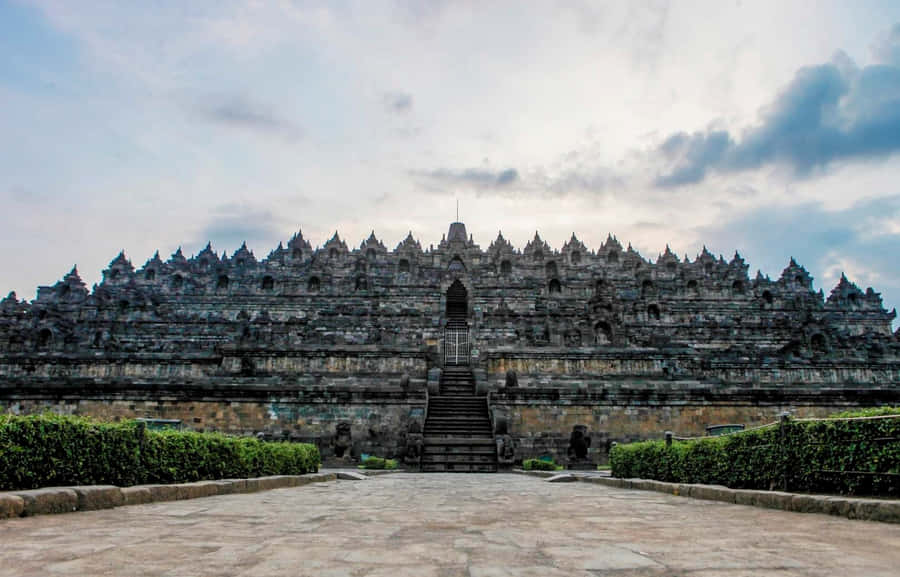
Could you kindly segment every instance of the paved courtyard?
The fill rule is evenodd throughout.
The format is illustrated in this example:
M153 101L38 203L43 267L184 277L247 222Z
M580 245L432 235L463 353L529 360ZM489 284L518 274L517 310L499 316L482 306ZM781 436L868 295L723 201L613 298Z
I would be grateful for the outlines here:
M512 475L392 474L358 482L342 481L255 493L0 521L0 576L54 575L279 576L537 576L779 576L858 575L867 577L900 575L900 526L755 508L582 483L551 484L533 477Z

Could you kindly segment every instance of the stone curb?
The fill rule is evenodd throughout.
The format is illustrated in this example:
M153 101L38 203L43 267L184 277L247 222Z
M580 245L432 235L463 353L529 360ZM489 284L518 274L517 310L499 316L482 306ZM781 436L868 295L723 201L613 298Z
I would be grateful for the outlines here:
M520 469L513 469L512 472L517 474L521 474L531 476L542 478L547 478L552 477L560 473L560 471L553 471L531 470L531 471Z
M127 487L120 487L108 485L49 488L22 491L0 492L0 519L47 514L115 508L119 506L190 499L219 495L254 492L287 487L296 487L318 482L336 481L337 476L334 472L299 475L273 476L248 479L229 479L165 485L142 485Z
M641 479L628 479L594 476L572 473L578 481L618 488L648 490L680 496L803 513L829 514L853 519L893 523L900 523L900 500L891 500L791 493L784 492L743 489L734 489L717 485L683 484ZM544 471L530 471L514 470L515 473L545 478L554 474Z

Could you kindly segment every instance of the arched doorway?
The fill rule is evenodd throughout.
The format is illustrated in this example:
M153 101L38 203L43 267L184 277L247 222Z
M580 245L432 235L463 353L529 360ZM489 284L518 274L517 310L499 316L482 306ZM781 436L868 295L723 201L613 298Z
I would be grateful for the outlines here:
M455 280L447 290L446 299L446 315L448 327L452 324L465 326L468 314L467 297L467 291L465 287L459 280Z
M446 294L446 325L444 331L444 365L461 365L468 364L468 357L469 349L467 320L468 314L467 291L464 285L457 279L449 287Z

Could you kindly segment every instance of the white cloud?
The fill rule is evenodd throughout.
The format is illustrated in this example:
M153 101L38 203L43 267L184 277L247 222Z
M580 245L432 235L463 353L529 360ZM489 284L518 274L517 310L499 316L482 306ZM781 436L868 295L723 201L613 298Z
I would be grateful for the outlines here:
M168 254L180 243L201 243L213 225L212 208L241 205L256 225L253 250L261 256L299 227L317 245L337 230L354 245L373 229L390 247L411 230L426 246L439 240L461 199L462 217L485 248L499 229L521 248L537 229L557 248L573 233L597 248L610 231L653 257L669 243L678 253L695 253L705 241L724 253L754 243L751 266L787 261L792 239L767 242L764 222L756 233L702 238L703 232L771 206L774 212L810 202L835 213L864 201L893 194L900 168L894 159L874 165L845 165L802 182L769 166L740 175L716 175L672 193L652 187L657 168L642 155L672 133L717 127L734 133L752 124L801 66L828 61L836 50L843 49L862 67L885 57L886 28L900 19L897 3L819 2L814 18L803 5L769 1L726 3L607 2L601 3L351 2L347 3L226 1L213 3L156 2L147 4L40 0L37 5L57 32L71 39L76 49L76 81L36 95L0 83L0 124L13 128L0 136L0 194L17 212L0 218L6 247L1 288L29 295L35 286L56 280L76 261L90 282L122 246L140 262L157 248ZM839 246L810 266L820 276L851 257ZM897 220L883 219L878 224L892 239ZM426 185L441 188L442 195L426 194Z

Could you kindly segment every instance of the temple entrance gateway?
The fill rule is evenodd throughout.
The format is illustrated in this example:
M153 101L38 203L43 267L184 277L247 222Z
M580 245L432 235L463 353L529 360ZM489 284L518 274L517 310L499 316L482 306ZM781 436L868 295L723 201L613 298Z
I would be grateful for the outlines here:
M468 365L469 347L467 317L468 309L466 288L458 279L448 289L446 296L446 322L444 334L444 365Z
M425 423L423 429L423 448L420 463L421 471L438 472L496 472L498 467L496 445L486 395L483 391L479 394L470 361L468 322L468 302L469 292L463 282L456 278L445 292L445 321L443 339L443 360L437 390L429 388ZM464 226L455 222L449 236L465 241ZM465 271L465 266L460 257L454 257L448 271Z

